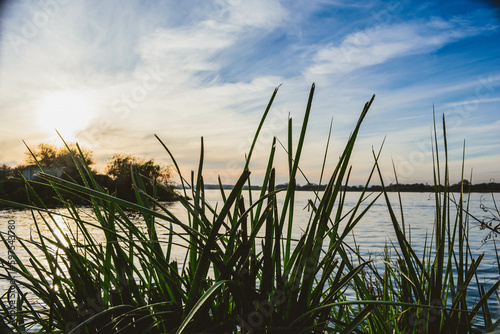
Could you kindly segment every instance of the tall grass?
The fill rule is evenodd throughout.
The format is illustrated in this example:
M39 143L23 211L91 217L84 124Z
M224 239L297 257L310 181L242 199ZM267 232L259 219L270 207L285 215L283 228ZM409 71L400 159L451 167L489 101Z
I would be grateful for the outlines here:
M233 189L226 192L219 179L222 204L214 208L205 198L203 174L204 154L203 138L198 170L186 178L169 148L158 138L171 159L181 181L182 189L177 199L187 213L188 221L182 221L145 188L144 176L134 173L133 184L136 196L134 203L116 198L96 182L88 166L70 151L82 179L80 183L67 181L47 174L42 174L67 210L57 211L48 209L26 180L26 187L32 201L30 206L1 201L6 204L32 210L38 242L35 246L28 240L18 240L21 247L30 257L29 263L24 263L15 255L16 266L10 269L7 260L0 259L4 272L0 274L3 280L17 276L17 318L8 324L15 333L30 331L57 333L274 333L370 332L375 333L459 332L472 331L475 318L481 314L487 327L496 327L488 309L488 301L498 287L498 282L487 291L482 288L476 271L482 257L472 260L467 240L467 222L461 198L456 208L450 205L447 161L443 180L441 176L437 141L435 145L436 223L433 241L426 245L423 259L417 256L405 231L403 220L399 221L386 193L368 194L366 190L373 176L378 174L383 183L376 153L372 170L354 208L346 209L346 188L351 173L350 160L360 128L373 100L367 102L327 183L326 189L310 200L311 214L302 236L295 240L291 233L296 225L293 213L297 178L301 173L300 164L315 89L312 85L300 133L295 146L290 118L288 140L285 146L288 163L288 187L284 191L282 204L277 199L275 162L276 138L270 145L268 162L259 196L253 199L251 190L250 165L256 143L278 90L274 91L258 127L244 167ZM397 237L394 247L396 258L386 257L383 272L347 245L346 239L378 198L385 198ZM89 218L64 197L67 192L90 199L93 215ZM477 283L482 298L471 308L465 288ZM178 263L173 254L173 246L185 250L185 260ZM58 215L71 222L69 232L64 232L57 222ZM8 307L5 294L0 300L0 304L6 316ZM167 242L157 236L159 229L168 231ZM357 300L347 300L346 290L355 291ZM105 243L97 240L93 229L101 230ZM44 257L38 259L32 252L33 247L38 247ZM130 215L131 211L140 216L140 224ZM439 191L439 184L444 181L445 192ZM42 304L35 304L30 296L38 298ZM450 215L451 210L456 210L457 218ZM5 247L10 247L2 234Z
M383 273L377 275L374 284L384 302L397 302L388 306L384 303L376 306L381 310L383 317L369 322L375 329L378 321L383 320L402 333L474 333L489 332L498 327L500 320L495 321L490 312L488 299L493 296L497 296L496 291L500 285L500 281L495 281L487 290L485 284L479 280L478 268L483 260L484 254L474 258L469 243L469 220L470 216L468 207L470 192L462 187L458 197L452 193L449 180L448 151L445 119L443 115L443 143L441 148L438 142L437 126L434 122L433 163L435 213L433 234L426 240L422 255L414 251L410 237L405 231L405 224L403 210L404 205L399 195L400 219L395 211L384 188L384 196L396 235L396 242L391 249L397 254L395 258L385 257ZM480 298L473 303L468 297L469 290L478 290ZM378 163L377 168L383 188L384 183ZM461 179L464 180L464 164L462 163ZM483 325L476 325L480 317ZM464 154L462 162L466 161L464 144Z

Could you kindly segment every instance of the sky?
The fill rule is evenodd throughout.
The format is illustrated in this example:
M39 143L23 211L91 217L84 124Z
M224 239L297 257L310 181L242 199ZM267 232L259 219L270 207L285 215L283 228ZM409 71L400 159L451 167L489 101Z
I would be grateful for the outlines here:
M102 171L114 153L127 153L167 165L172 163L155 134L169 147L186 178L198 167L202 136L204 145L204 183L233 183L240 175L255 132L275 87L279 90L257 143L250 167L255 185L262 179L274 136L286 146L288 119L292 119L293 144L297 144L311 86L316 85L300 167L311 182L319 182L331 123L332 127L325 170L327 174L333 170L365 104L375 94L375 99L361 128L352 159L351 186L364 184L374 163L373 152L382 149L379 161L385 182L390 183L394 178L393 165L401 183L433 183L431 137L435 110L441 162L444 158L442 119L444 114L452 184L459 181L465 145L465 178L475 183L500 181L500 11L493 1L366 1L314 0L280 1L276 0L98 1L55 0L33 1L5 1L1 9L0 42L0 162L13 166L24 163L26 146L34 147L40 143L63 144L54 129L68 142L76 142L93 151L96 169ZM276 156L277 182L287 182L287 160L285 151L278 143ZM370 183L381 184L377 177Z

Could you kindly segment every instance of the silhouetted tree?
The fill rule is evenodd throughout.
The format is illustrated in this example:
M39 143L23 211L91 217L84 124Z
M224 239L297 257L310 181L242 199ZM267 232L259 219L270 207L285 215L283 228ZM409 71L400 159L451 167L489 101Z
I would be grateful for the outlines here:
M57 148L57 146L45 143L39 143L33 150L25 152L26 156L26 164L36 164L37 160L43 167L48 167L58 169L64 172L65 175L71 178L78 178L78 171L72 156L73 155L80 165L84 162L89 166L94 164L95 162L93 158L93 153L90 149L81 148L81 155L76 145L72 143L68 145L70 150L66 147Z
M135 195L132 188L132 172L137 173L145 177L145 183L147 190L151 190L154 184L160 184L165 186L169 186L170 172L168 168L159 164L155 164L154 159L147 160L135 157L131 155L123 154L114 154L112 158L107 162L106 170L106 174L112 178L117 196L129 200L135 200ZM159 199L172 199L170 198L165 198L165 194Z
M14 169L7 165L3 164L1 165L0 166L0 181L3 180L5 180L15 175L15 169Z

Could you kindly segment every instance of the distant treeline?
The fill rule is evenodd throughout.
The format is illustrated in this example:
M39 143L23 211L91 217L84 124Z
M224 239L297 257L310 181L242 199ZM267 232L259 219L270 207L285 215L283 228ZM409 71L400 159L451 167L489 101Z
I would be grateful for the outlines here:
M421 183L416 183L414 184L401 184L395 185L393 184L386 186L386 190L391 192L395 191L406 192L435 192L435 186ZM500 183L488 183L470 184L467 180L463 180L463 192L479 192L483 193L496 192L500 192ZM317 190L321 191L325 190L326 185L310 184L304 185L297 185L295 190L302 191L306 191ZM343 186L342 189L349 191L362 191L364 186ZM450 186L450 191L455 192L461 192L462 183L458 183ZM372 185L367 188L368 191L382 191L382 185ZM205 189L220 189L219 185L210 184L205 185ZM281 184L276 185L275 189L286 189L289 184ZM223 185L223 189L232 189L233 185ZM252 186L251 190L261 190L261 186ZM440 192L444 190L444 186L440 185L439 188ZM248 189L247 185L244 189Z

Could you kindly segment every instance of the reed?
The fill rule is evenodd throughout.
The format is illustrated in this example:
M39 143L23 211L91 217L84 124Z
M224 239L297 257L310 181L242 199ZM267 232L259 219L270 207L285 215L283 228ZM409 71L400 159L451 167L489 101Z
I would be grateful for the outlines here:
M302 173L300 164L315 87L313 83L296 146L293 142L291 119L286 147L289 179L283 202L278 203L275 187L275 166L276 138L271 142L267 167L259 196L253 199L251 191L250 163L257 140L278 90L274 91L258 127L244 167L233 189L226 192L220 183L222 204L214 208L205 198L203 174L204 146L202 138L198 170L186 178L169 148L158 138L170 158L181 181L182 189L177 199L187 213L188 221L181 221L162 203L146 190L144 176L135 172L133 179L136 201L130 202L115 197L96 182L88 166L70 151L83 183L70 182L47 174L43 176L65 207L64 211L49 210L25 179L32 205L0 202L31 210L36 228L36 245L29 240L19 240L22 249L31 256L28 265L15 256L16 266L9 271L9 262L0 258L4 272L0 273L0 279L10 279L15 273L18 290L17 317L8 327L14 332L81 333L339 333L368 332L375 333L460 332L474 329L474 318L481 315L489 328L497 327L488 311L488 301L498 287L498 282L488 290L481 289L481 299L472 308L462 287L478 283L477 268L482 258L471 259L467 241L467 217L460 198L458 206L450 205L447 164L445 160L444 193L436 186L436 227L433 242L427 245L424 259L417 257L405 232L404 221L399 221L385 191L374 195L361 191L355 208L347 209L344 204L346 193L343 186L348 184L351 171L350 161L358 133L374 98L367 102L323 192L316 192L310 203L312 209L306 229L297 241L290 235L295 223L293 214L297 175ZM379 198L385 198L397 237L394 247L396 257L386 256L382 273L370 260L366 261L345 242L347 237ZM94 214L86 216L64 196L68 192L88 200ZM373 168L366 181L365 190L377 173L383 183L376 153ZM435 184L441 184L438 146L435 142ZM185 261L177 262L172 254L174 246L185 250ZM0 300L1 309L7 314L8 299L5 294ZM345 292L348 288L355 291L357 300L347 300ZM91 229L99 229L106 242L98 242ZM68 231L64 232L57 221L60 217L68 221ZM44 258L34 257L32 247L39 247ZM167 242L158 237L158 230L167 231ZM43 303L35 304L29 296L34 296ZM450 210L456 210L457 218L450 215ZM51 233L42 234L42 227ZM10 247L2 234L4 245Z
M411 239L405 229L403 209L404 205L399 195L400 217L396 214L385 189L381 171L377 163L377 169L384 192L384 196L397 238L397 243L393 244L392 249L397 255L394 259L386 255L383 272L376 275L375 286L382 296L382 300L396 304L381 307L381 318L371 322L376 329L379 322L388 323L402 333L471 333L491 332L499 326L499 320L495 322L489 310L489 297L498 296L496 292L500 285L500 281L496 281L488 287L479 279L478 268L485 254L474 259L469 243L470 219L476 219L469 212L468 206L470 193L464 186L465 143L464 143L461 175L462 185L458 198L452 193L449 180L448 151L445 116L442 120L443 142L441 146L438 142L437 126L434 120L433 159L433 174L435 189L434 195L435 207L434 229L424 248L423 256L416 253L412 247ZM472 303L467 296L470 289L479 291L480 299ZM483 326L476 325L478 318L482 318ZM396 186L398 180L395 172Z

